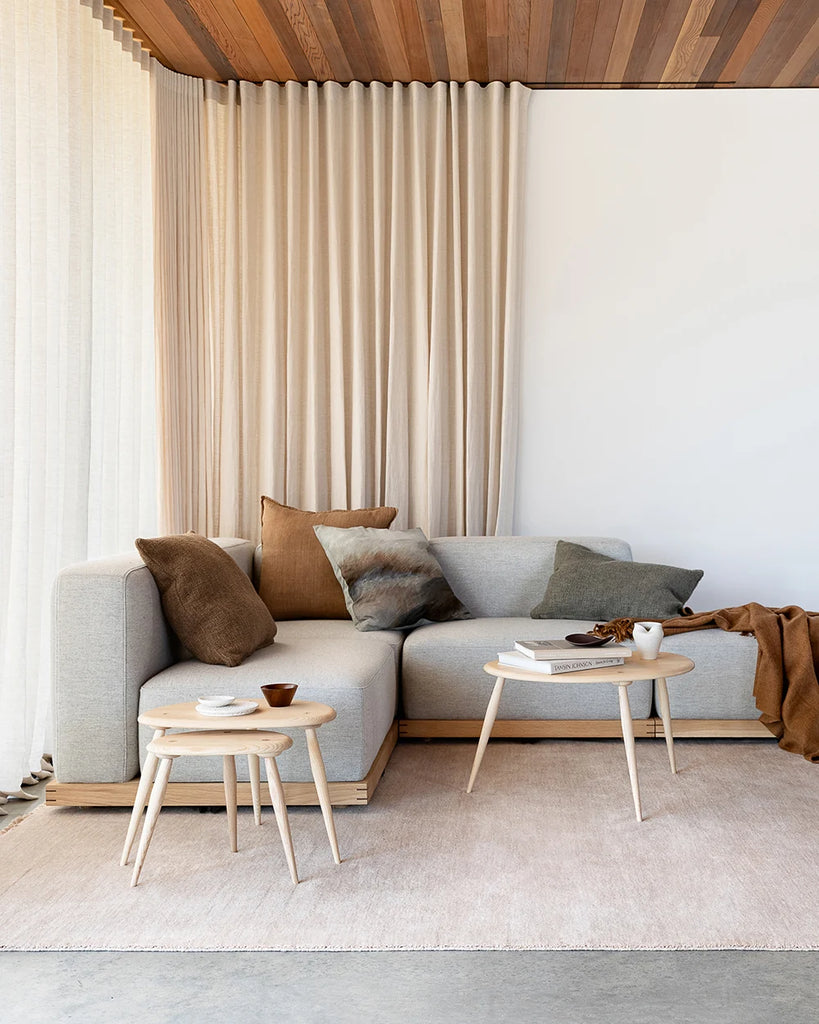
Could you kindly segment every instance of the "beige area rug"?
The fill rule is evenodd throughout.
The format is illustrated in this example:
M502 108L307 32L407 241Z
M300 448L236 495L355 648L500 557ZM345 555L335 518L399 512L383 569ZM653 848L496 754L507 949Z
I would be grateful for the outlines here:
M819 949L819 769L766 741L678 742L679 775L671 776L663 744L647 741L636 745L646 821L634 817L622 743L615 741L492 742L472 795L464 793L475 744L454 742L399 744L371 806L336 810L343 865L334 866L319 811L310 807L290 810L301 884L291 886L271 810L257 828L249 811L240 812L238 855L228 852L226 816L176 808L163 811L138 888L129 888L130 869L118 866L128 811L42 808L0 837L0 949L188 950L593 949Z

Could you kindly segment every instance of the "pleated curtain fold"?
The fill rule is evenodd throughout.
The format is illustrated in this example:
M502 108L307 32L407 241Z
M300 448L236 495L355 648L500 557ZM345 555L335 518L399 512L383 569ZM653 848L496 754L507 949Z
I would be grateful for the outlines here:
M488 534L510 530L514 484L521 214L528 89L515 85L383 85L206 83L154 67L154 159L157 281L156 302L163 529L259 538L259 495L313 510L389 503L399 508L398 526L421 526L431 535Z
M150 73L148 56L98 0L4 0L0 5L0 298L0 444L2 452L0 518L0 791L18 791L21 778L41 769L41 754L49 747L51 598L56 572L68 563L132 548L135 535L156 530L152 189L150 151Z

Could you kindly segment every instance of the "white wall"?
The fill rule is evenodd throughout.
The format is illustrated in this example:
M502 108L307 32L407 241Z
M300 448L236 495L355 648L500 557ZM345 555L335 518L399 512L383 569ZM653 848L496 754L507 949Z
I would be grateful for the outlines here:
M753 601L819 608L819 135L819 90L662 91L542 91L532 95L528 160L527 230L516 530L523 534L613 534L631 541L636 559L703 568L706 574L690 603L698 610Z

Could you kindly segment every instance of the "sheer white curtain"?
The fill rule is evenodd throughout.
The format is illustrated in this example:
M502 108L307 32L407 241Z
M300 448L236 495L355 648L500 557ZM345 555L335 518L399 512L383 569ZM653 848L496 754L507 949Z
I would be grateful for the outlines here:
M84 7L78 0L1 0L0 7L0 444L2 448L2 491L0 495L0 791L17 791L22 778L38 768L47 737L50 699L50 597L56 571L72 561L132 548L135 535L156 531L156 445L153 340L153 284L150 89L148 58L99 3Z
M420 525L433 535L502 533L511 527L516 422L517 324L523 166L528 90L519 85L382 85L205 83L155 68L157 307L163 525L166 529L258 537L260 493L306 508L350 507L386 503L399 507L398 525Z

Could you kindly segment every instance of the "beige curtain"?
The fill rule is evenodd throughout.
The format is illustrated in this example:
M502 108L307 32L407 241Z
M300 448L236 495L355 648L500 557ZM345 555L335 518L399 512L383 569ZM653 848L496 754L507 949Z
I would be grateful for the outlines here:
M517 326L523 164L528 90L518 85L382 85L207 83L154 69L158 350L161 416L161 483L165 530L258 537L260 494L312 510L388 503L400 508L397 525L421 525L430 535L503 533L511 528L516 432Z
M157 530L156 497L150 57L99 0L1 0L0 5L0 275L0 596L0 791L15 791L23 777L40 775L42 750L50 748L51 659L51 594L57 571L68 563L133 548L134 536Z

